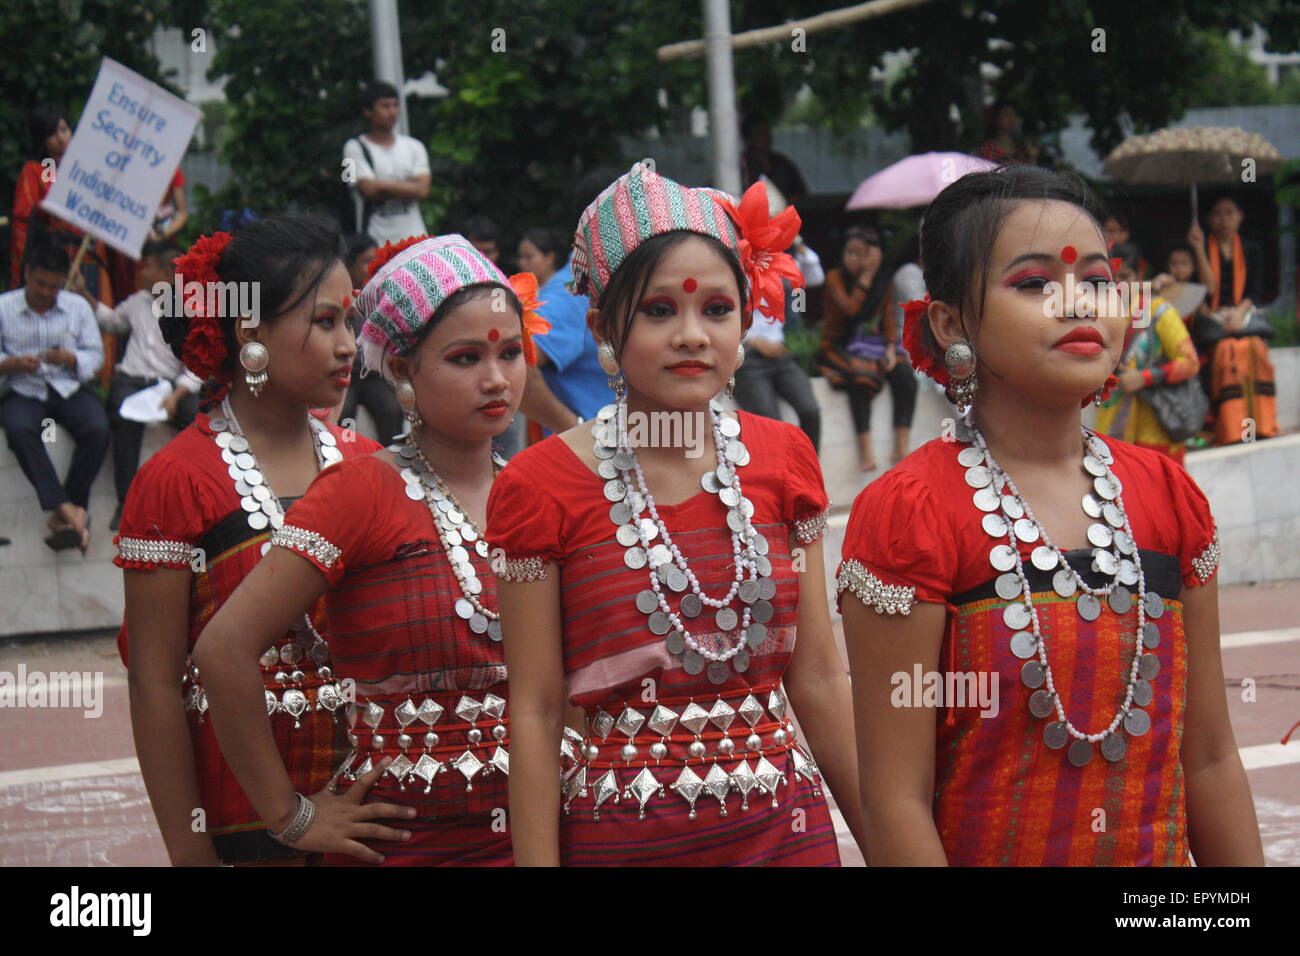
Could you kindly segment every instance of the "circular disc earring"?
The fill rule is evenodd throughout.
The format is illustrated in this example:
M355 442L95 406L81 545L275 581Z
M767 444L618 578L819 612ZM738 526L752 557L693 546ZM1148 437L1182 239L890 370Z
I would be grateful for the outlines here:
M611 344L604 342L599 345L597 354L598 362L601 368L608 375L608 384L618 400L622 401L626 394L626 384L620 368L615 350Z
M737 346L737 359L735 368L738 369L744 364L746 357L746 353L743 344Z
M245 372L245 380L253 397L258 397L269 377L266 371L269 361L269 351L261 342L249 341L242 346L239 353L239 361Z
M413 430L419 427L422 423L422 419L417 410L415 391L412 384L404 379L397 382L395 386L395 397L402 410L403 417L407 420Z
M977 388L977 381L975 377L976 364L976 355L971 343L965 339L958 339L945 352L944 363L952 377L946 390L949 398L956 406L969 408L972 404Z

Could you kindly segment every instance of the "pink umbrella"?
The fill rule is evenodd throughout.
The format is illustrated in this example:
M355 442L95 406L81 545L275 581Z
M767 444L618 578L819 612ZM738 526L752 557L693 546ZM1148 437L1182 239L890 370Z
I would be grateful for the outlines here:
M876 173L865 180L858 186L846 206L847 210L875 208L903 208L928 204L948 185L967 174L996 168L998 164L967 154L955 152L928 152L907 157Z

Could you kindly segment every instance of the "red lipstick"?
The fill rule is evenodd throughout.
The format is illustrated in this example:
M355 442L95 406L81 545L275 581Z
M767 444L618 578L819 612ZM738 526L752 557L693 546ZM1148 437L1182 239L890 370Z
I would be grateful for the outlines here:
M1098 330L1092 326L1078 326L1067 333L1055 342L1053 348L1082 355L1095 355L1101 353L1104 349L1104 342Z

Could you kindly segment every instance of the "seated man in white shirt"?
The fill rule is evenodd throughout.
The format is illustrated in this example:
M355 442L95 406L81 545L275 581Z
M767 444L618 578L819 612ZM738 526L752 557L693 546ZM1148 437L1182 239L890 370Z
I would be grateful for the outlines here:
M106 454L110 433L103 406L83 383L89 382L104 362L103 342L90 308L81 297L61 289L70 266L67 252L43 235L30 237L24 259L24 286L0 295L0 407L9 447L38 494L42 509L52 512L48 522L52 532L45 542L56 551L76 546L84 553L89 543L89 516L87 509L91 486ZM60 425L73 435L75 448L65 481L60 482L44 444L55 436L50 421Z
M109 387L107 407L111 436L117 506L109 528L116 531L127 492L138 468L145 424L121 418L120 409L126 397L165 380L172 383L172 391L162 404L170 423L178 429L184 428L196 417L202 380L184 368L163 338L154 309L153 287L159 283L171 287L175 270L174 261L181 253L180 247L169 241L145 243L139 273L140 289L112 309L91 298L81 283L74 278L73 289L83 294L95 310L96 319L102 331L114 334L129 334L124 357L115 368Z
M379 245L426 233L418 202L429 195L431 176L427 151L423 143L395 131L400 112L398 92L389 82L373 81L363 91L361 103L369 128L367 133L347 140L343 150L345 174L350 168L354 177L350 181L356 209L356 232L369 234Z

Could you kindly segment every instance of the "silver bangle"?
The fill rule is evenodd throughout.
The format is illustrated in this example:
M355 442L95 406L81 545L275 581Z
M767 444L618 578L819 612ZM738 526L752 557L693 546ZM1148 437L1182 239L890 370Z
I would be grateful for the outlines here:
M297 811L292 821L285 829L278 833L273 832L268 828L267 833L271 838L287 846L293 846L306 835L314 820L315 814L315 806L309 798L299 793L295 792L299 802Z

